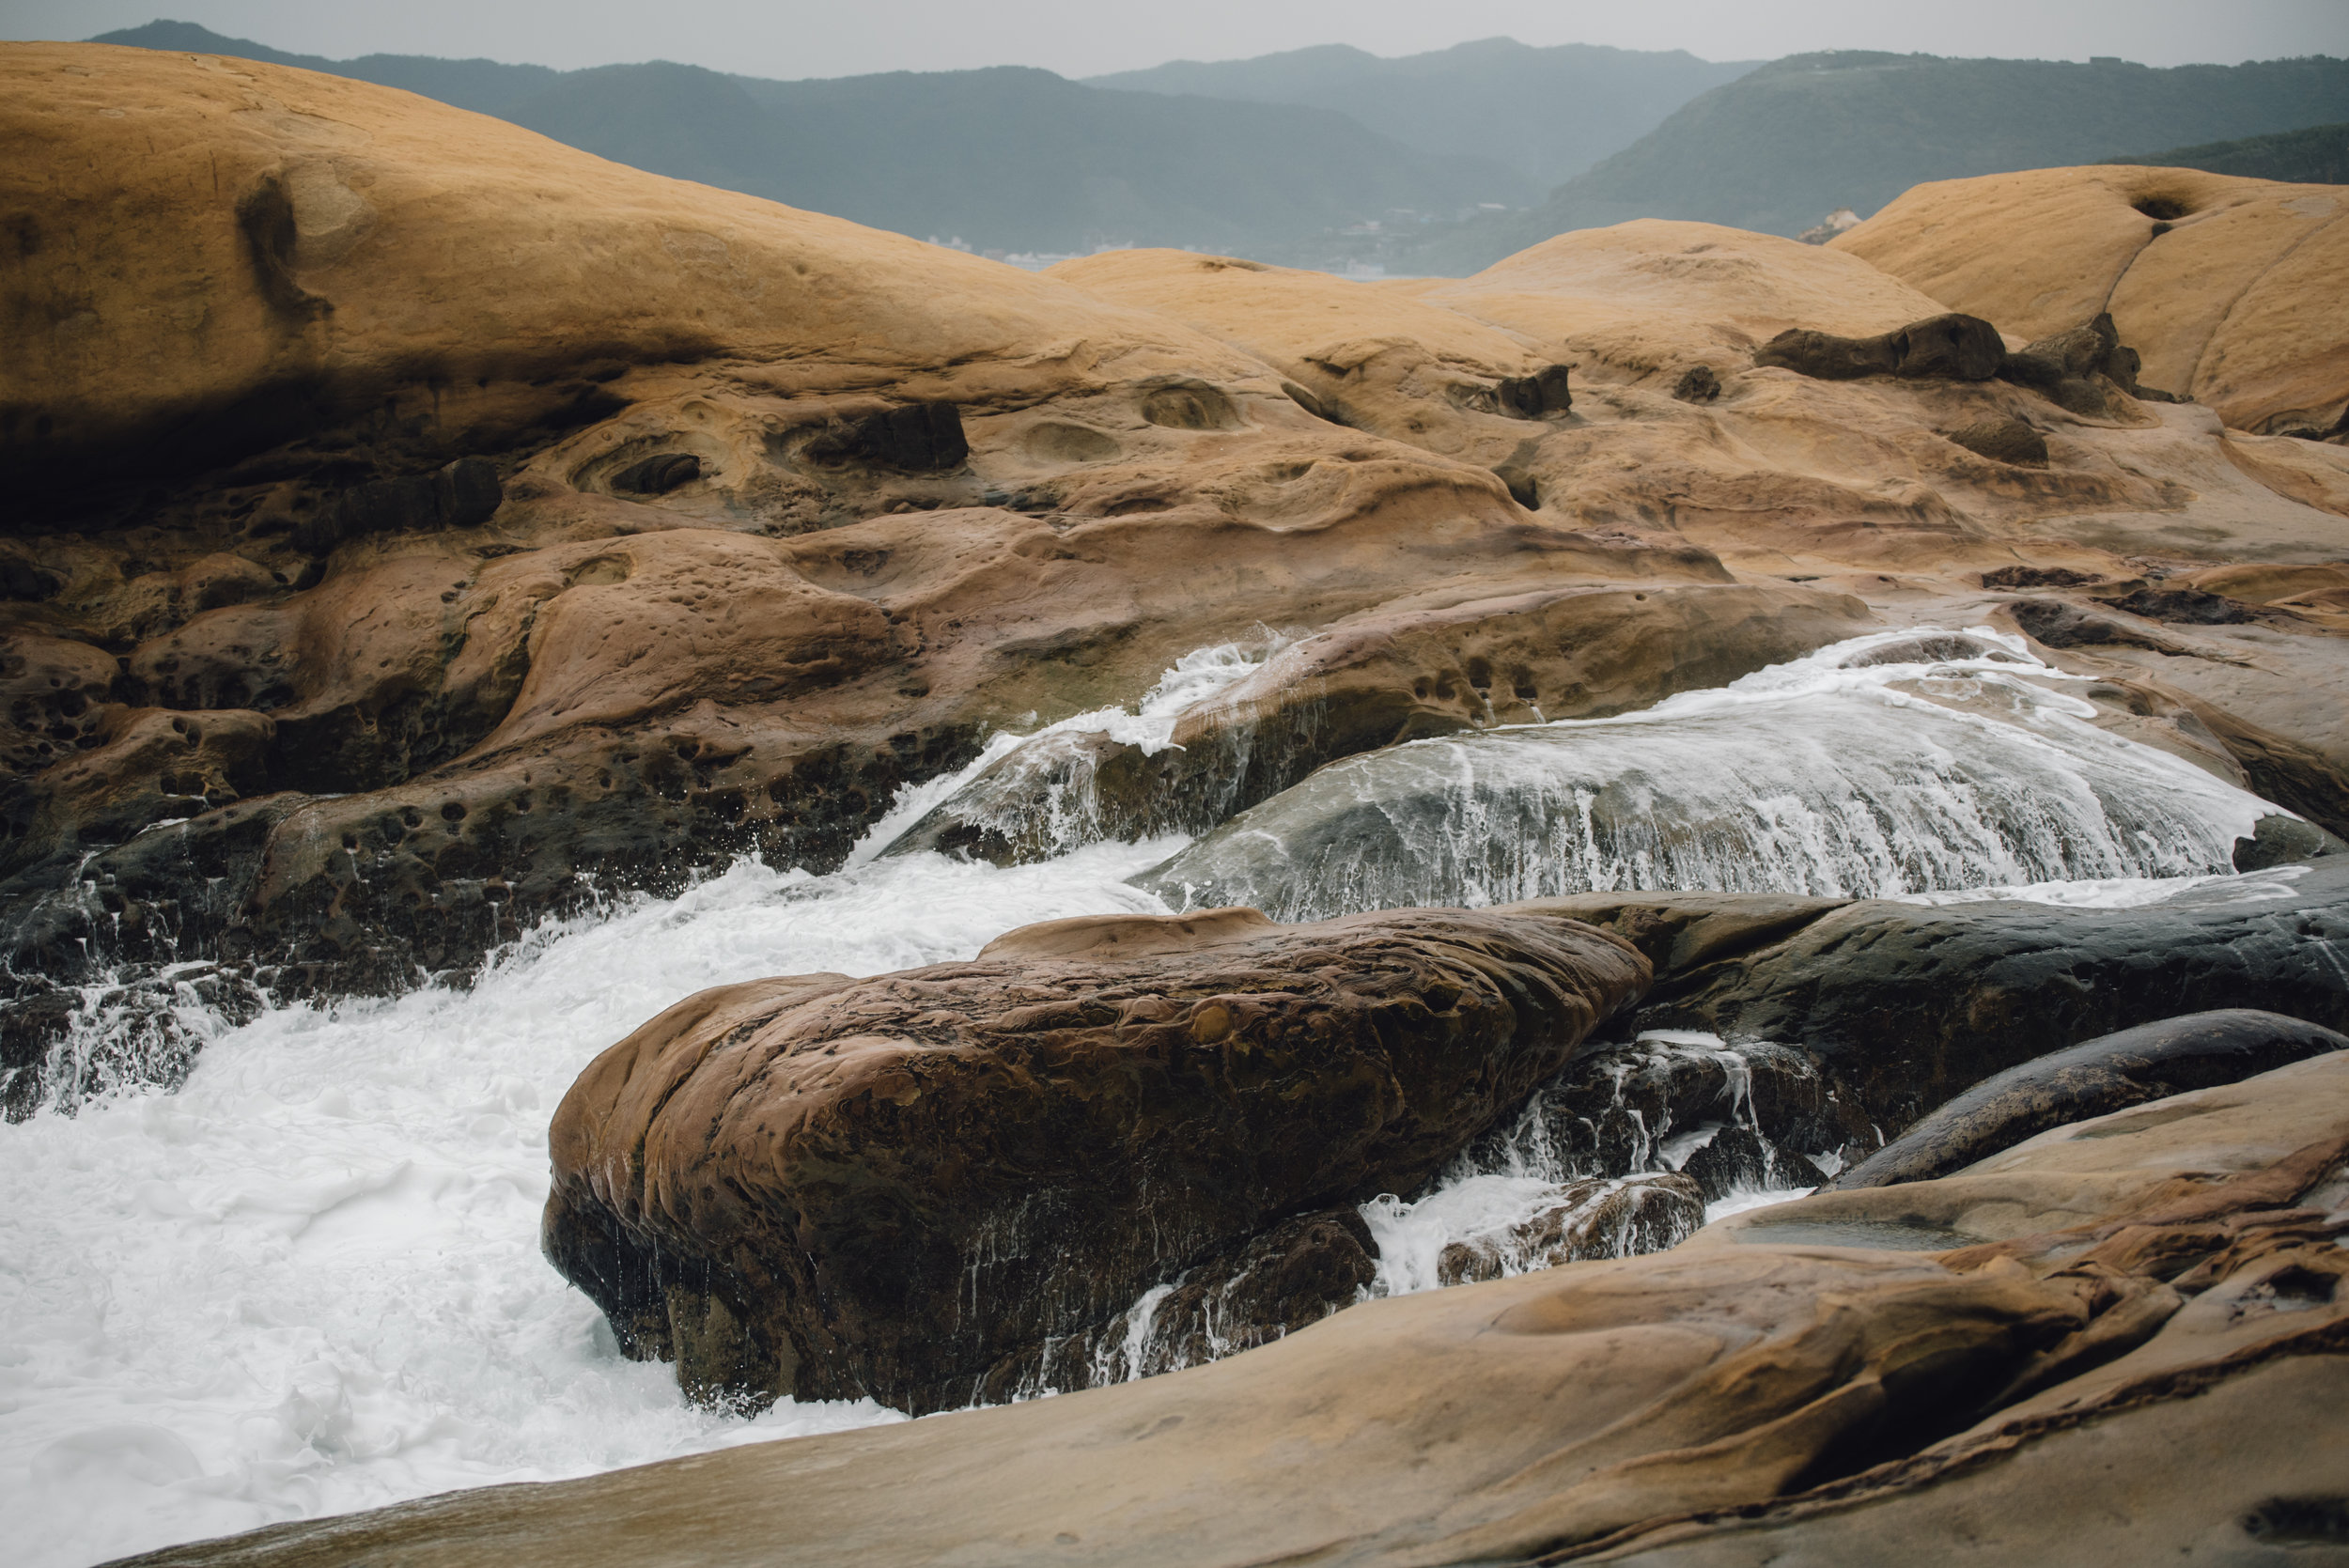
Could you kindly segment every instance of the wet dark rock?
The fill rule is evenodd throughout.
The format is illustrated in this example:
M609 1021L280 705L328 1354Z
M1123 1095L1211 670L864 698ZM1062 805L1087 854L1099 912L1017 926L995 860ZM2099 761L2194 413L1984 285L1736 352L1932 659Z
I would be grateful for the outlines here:
M54 572L14 555L0 555L0 600L39 602L52 598L63 587L63 579Z
M2062 601L2050 599L2018 599L2005 606L2018 627L2034 640L2050 648L2108 646L2133 647L2169 654L2185 652L2177 644Z
M1670 1250L1703 1225L1705 1200L1697 1182L1679 1172L1658 1172L1616 1179L1595 1178L1568 1184L1560 1190L1556 1203L1506 1233L1447 1245L1438 1260L1439 1279L1448 1286L1590 1259L1635 1256Z
M2304 1020L2240 1007L2173 1017L2095 1038L1997 1074L1944 1104L1834 1183L1838 1189L1887 1186L1944 1176L2051 1128L2186 1092L2230 1084L2322 1053L2349 1049L2349 1036Z
M1539 419L1570 411L1572 403L1569 386L1570 366L1553 364L1530 376L1502 379L1495 391L1501 411L1523 419Z
M1718 374L1711 366L1700 364L1689 367L1676 380L1672 395L1676 400L1695 404L1705 404L1717 401L1723 390Z
M804 453L819 463L853 463L908 473L945 473L960 468L969 458L969 447L958 408L949 402L912 403L872 411L828 430L809 442Z
M345 491L332 506L321 510L295 530L295 547L310 553L324 553L350 540L387 534L476 526L492 517L503 501L503 483L495 464L481 457L457 459L432 474L379 480Z
M2016 466L2046 467L2050 459L2046 438L2030 425L2011 416L1995 416L1973 422L1946 433L1950 442L1988 459Z
M2232 859L2237 872L2254 872L2326 856L2349 853L2349 845L2316 823L2272 814L2258 820L2252 837L2236 840Z
M817 975L722 988L681 1002L596 1060L566 1097L550 1134L556 1174L544 1226L547 1255L603 1309L630 1354L674 1359L686 1389L711 1400L872 1396L915 1411L958 1406L1057 1340L1097 1337L1150 1287L1251 1240L1280 1220L1421 1183L1561 1066L1596 1024L1639 992L1648 969L1629 947L1577 923L1541 915L1410 910L1283 928L1248 909L1189 916L1063 921L1011 933L971 961L859 981ZM1304 1281L1349 1266L1310 1248Z
M2021 589L2038 587L2069 587L2102 582L2096 574L2058 567L2050 568L2013 566L1983 573L1981 579L1982 585L1988 589Z
M2162 589L2145 587L2118 598L2101 598L2097 602L2148 619L2190 625L2224 625L2251 623L2259 618L2249 607L2221 596L2192 588Z
M1733 1192L1814 1185L1823 1177L1805 1153L1833 1154L1854 1145L1872 1150L1880 1140L1857 1104L1840 1095L1809 1051L1766 1042L1725 1045L1643 1040L1585 1051L1539 1092L1518 1121L1478 1141L1469 1157L1485 1171L1544 1166L1579 1176L1614 1178L1670 1170L1688 1173L1706 1202Z
M645 458L623 469L614 474L611 482L614 489L634 494L661 496L701 476L701 461L697 455L687 453L664 453Z
M1844 380L1881 375L1910 379L1982 380L1997 374L2007 357L2003 343L1993 324L1973 316L1952 313L1921 320L1892 332L1863 338L1850 338L1807 329L1788 329L1755 353L1756 367L1789 369L1815 379Z
M2125 908L2068 908L2010 899L1932 906L1869 900L1829 907L1771 942L1657 966L1657 983L1630 1020L1631 1027L1706 1029L1730 1041L1777 1041L1810 1052L1836 1091L1878 1126L1902 1127L1990 1076L2097 1036L2190 1013L2253 1006L2336 1030L2349 1029L2349 987L2342 985L2338 954L2349 950L2349 857L2331 856L2240 883L2228 879L2183 890L2161 903ZM1543 900L1543 906L1617 928L1680 908L1696 911L1688 929L1742 902L1734 896L1651 893ZM1785 900L1756 904L1785 919Z
M1034 1391L1076 1389L1202 1364L1280 1339L1359 1300L1376 1277L1378 1250L1358 1208L1347 1206L1294 1217L1188 1270L1159 1296L1146 1296L1098 1332L1005 1358L983 1382L980 1399L990 1403Z

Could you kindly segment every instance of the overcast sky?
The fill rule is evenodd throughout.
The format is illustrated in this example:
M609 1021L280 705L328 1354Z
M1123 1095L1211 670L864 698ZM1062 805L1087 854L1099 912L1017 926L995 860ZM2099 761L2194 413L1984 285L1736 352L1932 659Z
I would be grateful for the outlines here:
M1711 60L1760 58L1830 47L2076 60L2107 54L2152 65L2237 61L2308 54L2349 54L2349 0L1355 0L1344 5L1300 0L381 0L364 5L324 0L0 0L0 38L75 39L166 16L293 52L344 58L375 52L475 56L567 68L661 58L776 79L1022 63L1078 76L1143 67L1176 58L1225 59L1335 41L1394 56L1502 34L1534 45L1582 42L1648 50L1684 49Z

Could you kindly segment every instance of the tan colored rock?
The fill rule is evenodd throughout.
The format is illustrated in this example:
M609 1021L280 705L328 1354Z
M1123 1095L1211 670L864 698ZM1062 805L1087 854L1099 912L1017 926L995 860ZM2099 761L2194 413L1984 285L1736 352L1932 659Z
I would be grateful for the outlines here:
M2123 1517L2114 1539L2194 1561L2243 1561L2285 1499L2326 1495L2348 1375L2349 1265L2323 1213L2349 1194L2336 1172L2349 1146L2349 1063L2337 1056L2054 1131L1943 1181L1806 1200L1723 1220L1675 1251L1370 1303L1228 1361L1118 1387L902 1425L750 1447L578 1481L473 1492L153 1555L140 1561L288 1568L381 1556L432 1568L557 1557L587 1567L758 1560L832 1564L1039 1560L1234 1564L1303 1559L1364 1565L1625 1557L1648 1563L1880 1562L1888 1556L2008 1564L2040 1563L2067 1522L2144 1505L2151 1524ZM1960 1223L2007 1241L1937 1255Z
M1525 421L1547 411L1513 409L1503 397L1504 384L1533 377L1548 364L1532 339L1408 295L1332 276L1184 252L1117 251L1059 264L1050 274L1105 299L1155 311L1224 341L1279 370L1308 392L1311 408L1336 421L1488 466L1501 464L1532 433Z
M959 365L947 381L1034 389L1114 364L1125 380L1173 370L1217 379L1262 373L1164 320L1097 303L1048 280L842 221L613 164L506 123L381 86L259 62L84 44L12 44L0 54L0 136L13 148L0 188L19 261L9 290L12 350L0 373L0 449L10 466L86 461L95 452L158 442L156 459L203 465L297 435L321 413L383 404L391 425L421 418L444 447L561 418L565 405L614 406L633 390L610 379L627 368L720 359L770 365L765 391L864 391Z
M2110 311L2123 342L2140 352L2145 384L2195 397L2217 410L2230 427L2255 431L2333 430L2349 408L2349 332L2337 304L2349 259L2349 188L2281 183L2181 169L2099 165L1989 176L1918 185L1828 248L1869 262L1953 309L1986 317L2009 334L2039 339Z
M1463 280L1433 280L1407 286L1416 297L1541 343L1560 345L1595 378L1642 381L1660 375L1668 387L1690 365L1706 363L1719 374L1746 366L1754 349L1781 332L1803 327L1856 337L1887 332L1949 309L1931 295L1831 250L1713 225L1640 219L1603 229L1574 231L1542 242Z

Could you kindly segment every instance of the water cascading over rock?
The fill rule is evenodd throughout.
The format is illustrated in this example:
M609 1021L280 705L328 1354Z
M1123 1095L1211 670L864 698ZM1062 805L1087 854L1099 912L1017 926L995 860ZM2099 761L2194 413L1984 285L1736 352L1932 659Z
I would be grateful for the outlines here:
M2087 878L2186 876L2232 869L2236 846L2279 810L2179 759L2085 724L2091 705L2021 677L2051 675L2024 653L1983 637L1930 639L1886 634L1841 645L1715 691L1688 694L1623 719L1533 725L1415 742L1338 763L1228 823L1137 881L1177 908L1245 903L1289 921L1361 908L1462 904L1473 907L1593 890L1691 889L1859 896Z

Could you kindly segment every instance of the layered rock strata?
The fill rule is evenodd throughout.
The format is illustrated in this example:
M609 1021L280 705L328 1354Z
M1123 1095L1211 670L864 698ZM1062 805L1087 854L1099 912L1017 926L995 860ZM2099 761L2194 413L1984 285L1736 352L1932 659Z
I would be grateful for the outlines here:
M630 1354L674 1359L689 1391L719 1399L873 1397L921 1412L1008 1395L1034 1375L1054 1343L1092 1335L1153 1285L1251 1242L1275 1221L1420 1183L1564 1063L1586 1035L1645 986L1648 966L1628 945L1567 919L1408 910L1288 928L1230 909L1196 916L1066 921L1010 933L972 960L866 980L808 975L708 991L677 1005L597 1059L564 1100L550 1134L555 1174L544 1228L548 1257L603 1308Z

